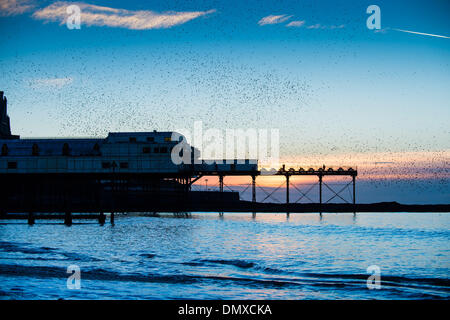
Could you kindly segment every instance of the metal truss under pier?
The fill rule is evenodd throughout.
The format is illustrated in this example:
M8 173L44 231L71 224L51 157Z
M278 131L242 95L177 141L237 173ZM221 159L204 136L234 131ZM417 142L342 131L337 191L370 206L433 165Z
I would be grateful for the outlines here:
M263 201L269 198L284 185L286 189L286 204L290 204L290 176L317 176L318 182L309 188L307 192L303 192L294 185L292 186L303 195L295 202L297 202L304 198L309 198L307 194L311 191L314 185L318 185L319 189L319 204L328 203L333 199L338 198L342 200L346 203L351 203L340 195L351 185L352 187L352 198L351 202L354 206L356 202L356 182L357 170L350 167L346 168L341 167L335 168L323 166L318 168L298 169L290 168L288 170L284 164L279 170L273 171L258 170L254 171L235 171L231 170L227 171L205 170L193 169L190 174L195 178L189 178L187 182L189 187L201 178L207 176L217 176L219 179L219 188L220 192L224 192L224 177L229 176L250 176L252 179L252 202L256 203L256 178L259 176L268 176L272 175L285 177L285 184L281 185L270 193L266 192L267 196ZM328 184L324 181L324 176L347 176L351 177L351 181L347 183L340 189L336 191ZM330 199L323 201L323 189L324 185L333 195Z

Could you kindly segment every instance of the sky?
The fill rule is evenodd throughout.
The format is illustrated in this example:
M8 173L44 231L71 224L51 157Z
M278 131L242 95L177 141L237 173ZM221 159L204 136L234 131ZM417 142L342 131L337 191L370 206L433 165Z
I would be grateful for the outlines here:
M205 128L274 128L280 131L280 156L283 163L305 165L348 165L358 167L360 185L365 187L358 197L366 202L392 200L408 203L449 203L450 153L449 124L450 114L450 1L316 1L196 1L78 1L0 0L0 89L6 92L13 133L23 137L86 136L102 137L111 131L166 131L189 127L199 119ZM81 10L80 29L68 29L66 7L75 3ZM368 29L366 22L370 15L366 11L371 4L380 7L381 30Z

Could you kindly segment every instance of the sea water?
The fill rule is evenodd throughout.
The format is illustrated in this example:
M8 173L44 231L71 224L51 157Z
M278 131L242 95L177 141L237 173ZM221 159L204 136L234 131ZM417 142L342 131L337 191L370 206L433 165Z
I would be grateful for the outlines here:
M292 214L270 213L223 213L193 213L183 216L166 213L157 217L129 215L116 215L114 226L107 221L103 226L92 220L74 220L70 227L57 220L38 220L31 226L24 220L0 220L0 298L5 299L450 299L450 213L325 213Z

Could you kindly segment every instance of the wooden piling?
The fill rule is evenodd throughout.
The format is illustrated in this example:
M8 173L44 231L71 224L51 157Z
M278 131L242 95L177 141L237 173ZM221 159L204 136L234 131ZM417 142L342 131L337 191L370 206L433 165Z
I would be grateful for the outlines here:
M33 225L35 222L35 218L33 212L29 212L28 215L28 223L29 225Z
M71 212L67 212L65 213L64 224L65 224L69 226L72 225L72 217Z
M105 223L106 217L104 213L102 212L100 212L98 219L99 223L102 225Z

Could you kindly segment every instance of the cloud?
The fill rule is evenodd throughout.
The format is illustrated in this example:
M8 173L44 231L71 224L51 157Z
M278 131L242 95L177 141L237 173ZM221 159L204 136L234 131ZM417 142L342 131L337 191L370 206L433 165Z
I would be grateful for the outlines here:
M319 24L310 25L306 27L309 29L327 29L331 30L336 29L341 29L345 27L345 25L344 24L338 25L333 25L327 26L329 25L324 25L317 23Z
M31 88L54 88L58 89L69 84L73 82L73 79L69 77L65 77L67 78L53 78L35 79L31 80L29 84Z
M215 12L215 10L182 12L171 11L159 13L153 11L145 10L136 11L106 7L81 3L73 3L58 1L40 10L36 11L32 16L36 19L43 20L46 22L60 22L60 25L65 24L68 17L66 10L68 6L74 4L79 6L81 10L81 25L94 26L103 26L125 28L135 30L141 30L167 28L182 24L202 16Z
M19 15L31 10L35 7L35 4L33 0L0 0L0 16L10 16Z
M338 26L334 25L327 27L330 29L341 29L345 27L345 25L343 24L339 25L336 25Z
M306 27L309 29L318 29L322 28L321 24L314 24L316 25L310 25Z
M345 25L344 24L338 25L323 25L319 23L312 25L306 25L306 21L304 20L294 20L292 21L291 21L284 26L289 27L305 27L308 29L328 29L326 30L341 29L345 27ZM261 19L258 23L260 25L275 24L279 24L284 22L294 16L292 15L270 15Z
M288 27L300 27L304 25L305 23L304 19L303 21L295 20L297 21L292 21L285 26Z
M292 17L292 15L268 15L270 16L263 17L258 23L260 26L270 24L278 24L284 22Z

